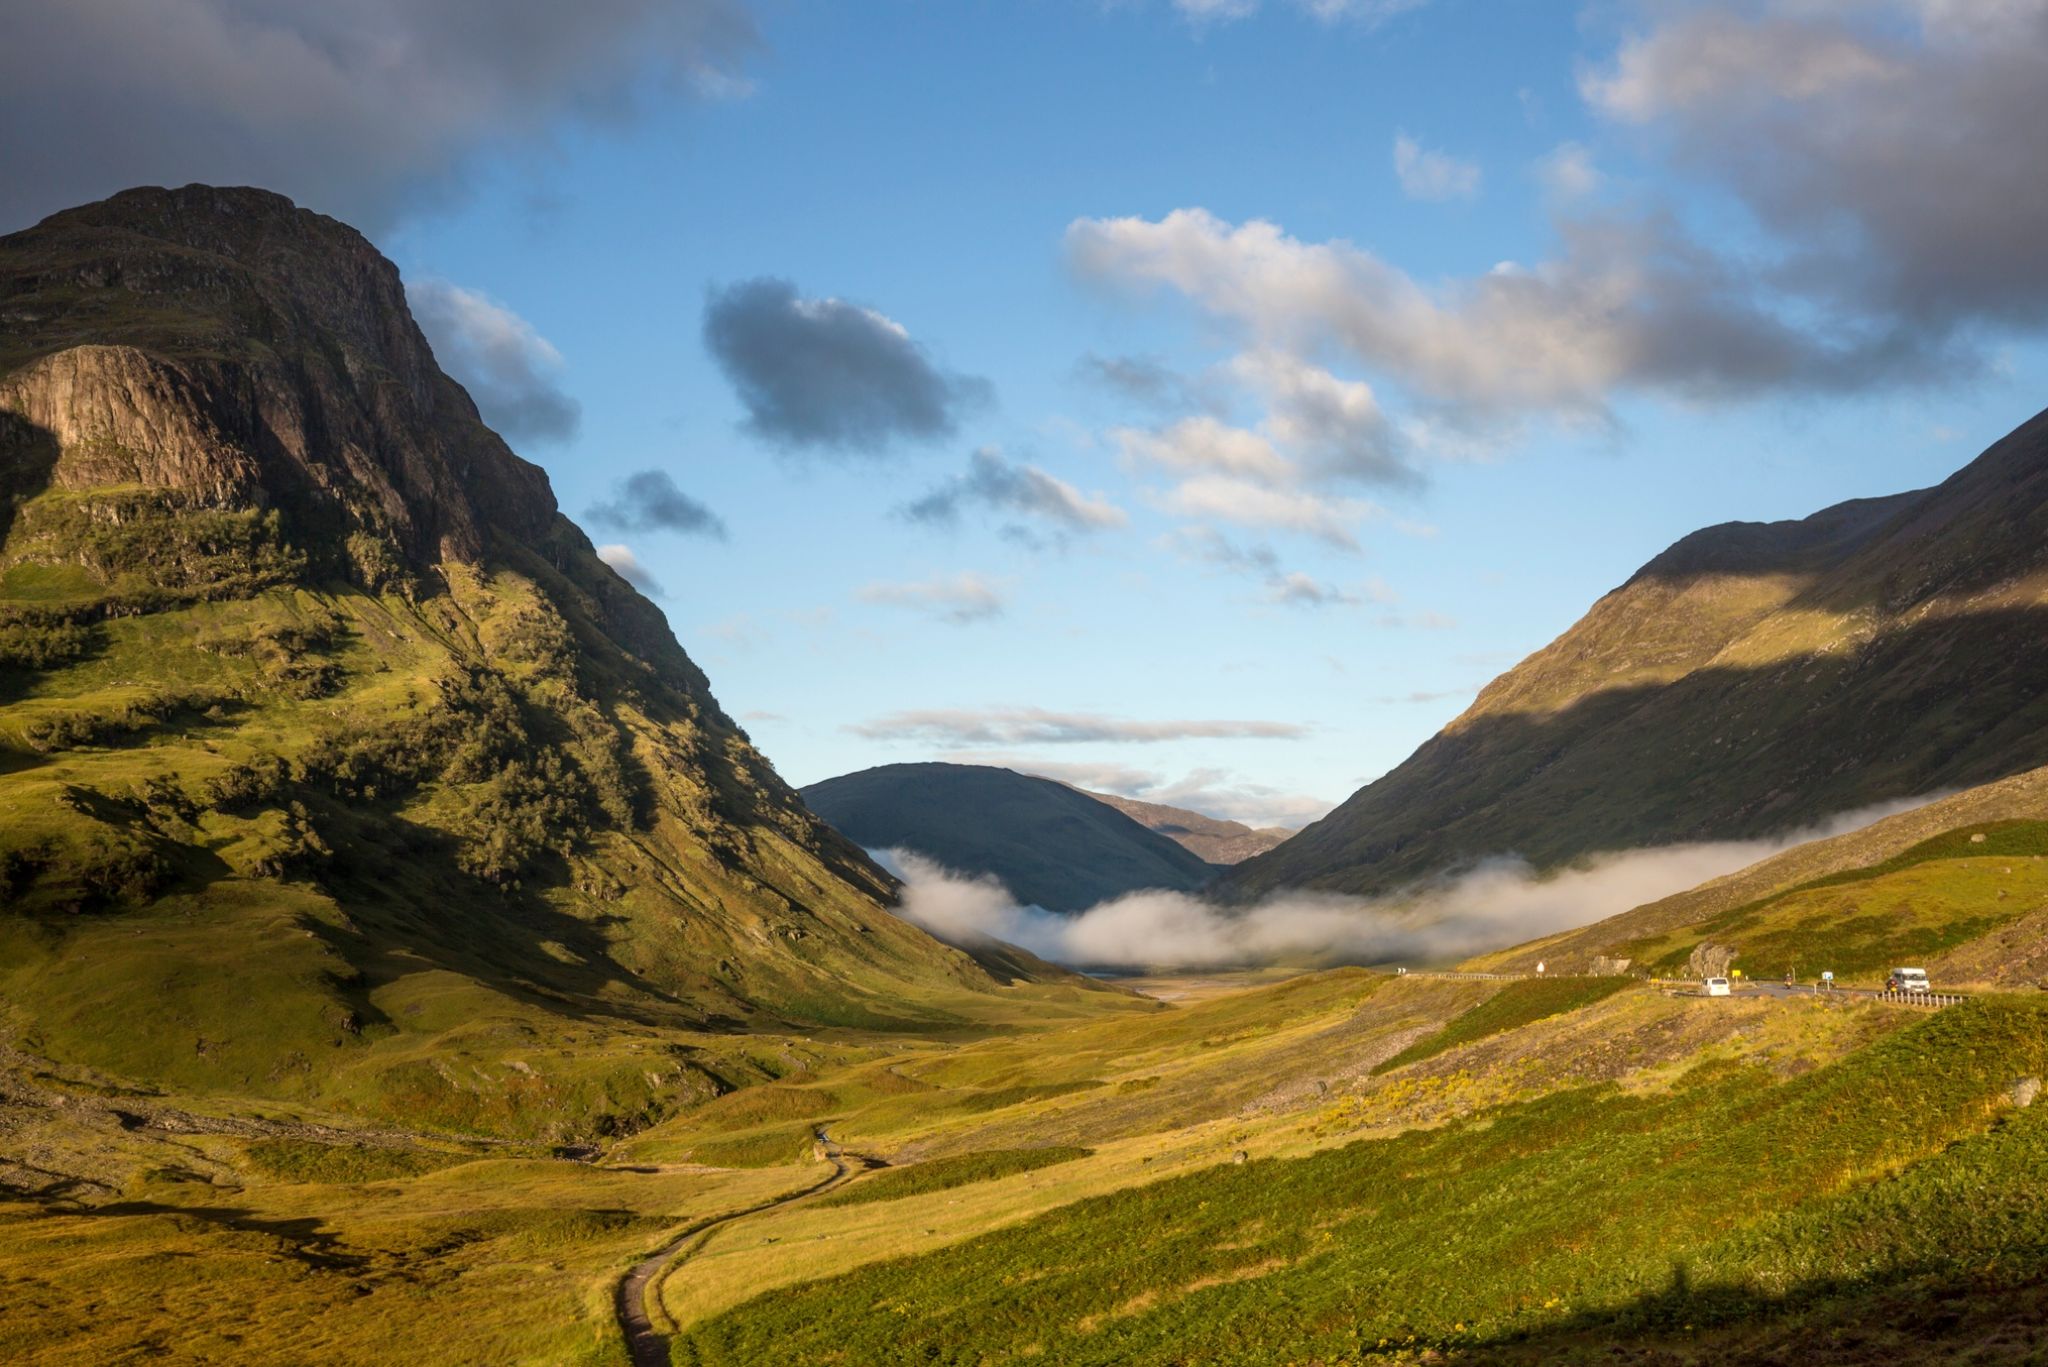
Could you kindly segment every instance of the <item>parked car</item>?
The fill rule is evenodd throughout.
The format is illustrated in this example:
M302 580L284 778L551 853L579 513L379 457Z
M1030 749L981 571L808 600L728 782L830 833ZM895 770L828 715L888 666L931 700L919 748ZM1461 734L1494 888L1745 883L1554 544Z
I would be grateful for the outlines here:
M1732 991L1730 979L1722 976L1716 976L1705 979L1706 996L1715 997L1721 997L1730 996Z
M1891 973L1887 982L1887 990L1896 992L1925 993L1930 990L1928 975L1923 968L1895 968Z

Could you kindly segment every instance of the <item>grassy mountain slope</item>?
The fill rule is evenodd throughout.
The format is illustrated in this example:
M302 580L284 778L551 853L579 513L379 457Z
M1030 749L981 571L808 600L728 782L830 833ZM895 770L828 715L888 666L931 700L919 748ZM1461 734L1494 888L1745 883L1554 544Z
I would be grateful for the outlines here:
M1672 1015L1638 989L1463 1051L1466 1068L1522 1063L1522 1088L1475 1112L1295 1157L1267 1157L1255 1138L1251 1162L1213 1166L1038 1211L960 1244L884 1259L751 1299L689 1325L677 1360L701 1365L760 1361L1163 1363L1613 1361L1943 1361L1974 1349L1980 1361L2026 1361L2044 1345L2036 1312L2048 1263L2048 1113L2015 1107L2014 1077L2039 1077L2048 1055L2040 1001L1990 1000L1929 1018L1880 1007L1689 1005ZM1656 1015L1732 1027L1719 1046L1696 1037L1664 1072L1589 1083L1534 1073L1540 1050ZM1777 1012L1830 1039L1750 1050L1738 1042ZM1431 1090L1400 1070L1364 1090L1380 1099ZM1009 1184L1066 1182L1100 1159L1082 1159ZM916 1207L917 1220L937 1219L954 1192ZM791 1222L776 1232L793 1243L804 1226Z
M1185 809L1081 789L1077 790L1117 810L1152 831L1170 838L1211 865L1230 866L1270 850L1294 833L1284 828L1254 828L1239 822L1218 819Z
M1774 833L1873 802L1978 785L2048 762L2048 413L2024 425L1936 489L1842 505L1796 523L1721 525L1682 540L1605 598L1565 635L1487 687L1470 709L1394 770L1276 850L1237 867L1226 886L1244 896L1286 886L1377 892L1485 855L1514 851L1547 869L1594 851Z
M1058 912L1077 912L1126 892L1154 888L1189 890L1202 886L1215 871L1195 853L1090 796L1063 784L994 767L925 763L882 766L805 787L802 797L832 826L867 848L907 848L958 872L994 875L1021 901Z
M2032 987L2048 981L2048 945L2041 922L2048 909L2048 770L2036 770L1944 798L1854 832L1802 845L1726 877L1582 928L1474 959L1466 967L1487 971L1530 971L1540 959L1562 971L1583 971L1603 957L1655 972L1678 972L1700 944L1737 950L1736 965L1755 976L1778 976L1790 970L1809 980L1829 969L1844 983L1873 983L1898 963L1926 964L1950 987Z
M887 1029L957 1025L1011 993L976 962L888 914L891 880L809 812L719 707L655 609L605 565L557 509L542 472L511 454L437 365L409 316L396 270L354 231L258 190L133 190L0 240L0 1026L35 1051L176 1089L335 1102L432 1123L554 1134L636 1123L762 1075L732 1032L792 1024ZM1085 984L1049 970L1048 1001L1093 995Z

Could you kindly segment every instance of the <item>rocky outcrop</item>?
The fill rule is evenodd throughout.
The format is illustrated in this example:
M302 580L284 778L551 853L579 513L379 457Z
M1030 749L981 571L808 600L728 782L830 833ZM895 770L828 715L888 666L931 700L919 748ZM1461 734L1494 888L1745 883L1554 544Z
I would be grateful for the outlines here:
M481 560L493 528L529 541L548 532L557 510L544 476L483 425L467 393L441 372L411 316L397 269L354 230L265 191L194 186L131 191L51 218L4 241L8 268L1 280L0 407L54 442L60 455L43 477L66 490L139 483L229 506L276 506L295 519L303 536L372 534L416 566Z
M1732 947L1704 942L1693 948L1687 963L1687 976L1696 979L1727 976L1735 959L1739 956L1739 951Z

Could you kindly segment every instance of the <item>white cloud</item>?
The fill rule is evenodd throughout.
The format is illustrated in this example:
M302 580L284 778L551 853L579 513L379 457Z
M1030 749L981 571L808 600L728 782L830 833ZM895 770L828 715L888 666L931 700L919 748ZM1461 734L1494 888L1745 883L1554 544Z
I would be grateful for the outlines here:
M1238 525L1301 533L1345 551L1358 551L1359 545L1354 529L1360 522L1381 515L1378 506L1367 501L1327 497L1311 493L1277 490L1244 480L1215 476L1202 476L1181 482L1159 500L1167 510L1186 516L1227 521Z
M651 597L664 597L661 586L628 546L621 544L607 544L596 547L597 557L639 590Z
M1268 438L1205 415L1183 419L1158 430L1113 428L1110 437L1130 461L1183 473L1213 473L1284 483L1298 476L1297 467L1277 450Z
M1535 171L1539 184L1554 200L1567 201L1582 199L1597 193L1604 185L1604 177L1595 162L1591 151L1581 143L1567 142L1558 146L1536 163Z
M973 571L916 582L872 583L858 590L856 597L866 602L907 608L951 625L965 625L998 617L1006 610L1006 601L999 587Z
M1301 723L1231 719L1189 719L1145 720L1114 717L1095 713L1054 711L1033 707L1014 708L928 709L898 712L847 728L868 739L917 742L959 748L982 746L1091 743L1148 743L1195 739L1300 739L1311 729Z
M1600 417L1615 390L1633 387L1694 398L1858 384L1900 362L1894 341L1836 328L1825 338L1801 332L1757 298L1758 279L1696 246L1670 218L1586 217L1562 222L1560 254L1532 266L1494 270L1432 289L1349 241L1307 243L1262 220L1231 224L1197 207L1156 219L1078 219L1067 232L1068 257L1084 278L1129 286L1167 286L1250 336L1258 347L1299 358L1332 348L1394 378L1433 411L1462 426L1480 426L1527 414Z
M1458 159L1440 151L1425 148L1405 132L1396 136L1393 146L1393 164L1403 192L1410 198L1436 202L1477 197L1481 187L1482 173L1476 164Z
M1430 0L1292 0L1293 6L1323 23L1354 22L1370 27L1426 5ZM1261 0L1172 0L1174 8L1190 20L1199 24L1245 19L1257 13L1261 7Z
M512 441L564 441L574 436L580 421L580 405L561 388L562 354L527 321L504 304L475 291L432 277L407 282L407 297L415 318L442 366L468 389L487 423Z
M1611 68L1583 76L1581 92L1595 107L1615 117L1640 124L1673 112L1760 98L1808 101L1861 85L1896 82L1905 72L1871 43L1837 25L1789 18L1752 19L1729 9L1709 5L1685 12L1648 34L1625 43Z

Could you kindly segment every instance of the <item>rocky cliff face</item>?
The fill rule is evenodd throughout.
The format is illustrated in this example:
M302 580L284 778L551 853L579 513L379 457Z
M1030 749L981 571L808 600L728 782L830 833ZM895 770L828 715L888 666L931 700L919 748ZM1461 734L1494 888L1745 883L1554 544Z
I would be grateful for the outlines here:
M266 191L196 187L136 190L52 218L7 240L7 272L0 282L1 363L10 371L0 404L43 432L61 454L46 476L55 487L77 489L125 482L192 494L210 502L268 504L389 541L413 564L480 560L493 524L514 536L539 536L557 514L545 477L484 427L465 392L440 371L408 310L397 269L356 232Z
M2048 413L2027 423L1937 489L1844 504L1799 522L1725 525L1687 536L1598 603L1571 631L1488 686L1471 708L1397 768L1270 854L1238 866L1229 885L1242 896L1290 886L1380 892L1485 856L1514 852L1552 868L1594 851L1770 834L1871 803L1981 784L2048 762Z

